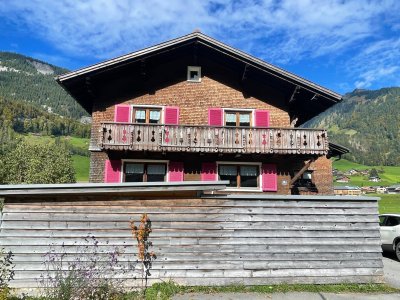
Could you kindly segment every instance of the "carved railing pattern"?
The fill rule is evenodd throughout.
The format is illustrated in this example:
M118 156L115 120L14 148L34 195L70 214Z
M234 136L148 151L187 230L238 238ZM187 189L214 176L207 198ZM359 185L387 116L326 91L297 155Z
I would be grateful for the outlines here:
M119 150L135 150L162 151L205 152L238 153L268 153L291 154L327 154L328 148L328 142L326 130L317 129L285 128L227 127L180 125L142 124L122 123L114 123L108 122L101 124L101 132L99 145L102 149Z

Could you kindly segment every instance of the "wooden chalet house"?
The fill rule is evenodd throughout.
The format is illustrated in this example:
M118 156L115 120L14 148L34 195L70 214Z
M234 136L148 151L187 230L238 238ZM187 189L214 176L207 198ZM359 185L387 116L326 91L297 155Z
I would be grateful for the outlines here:
M326 129L299 128L300 125L340 101L342 96L334 92L215 40L199 32L195 32L179 38L59 76L57 80L92 116L90 182L97 182L211 181L230 180L228 192L264 192L282 194L316 193L323 194L333 194L331 161L326 157L341 153L341 147L329 143Z

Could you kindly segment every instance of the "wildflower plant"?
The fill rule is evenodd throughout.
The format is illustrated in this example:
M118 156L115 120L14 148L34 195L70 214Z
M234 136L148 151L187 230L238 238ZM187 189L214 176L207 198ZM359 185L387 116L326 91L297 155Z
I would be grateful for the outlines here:
M13 253L10 251L6 252L4 248L0 249L0 299L6 299L9 290L8 285L10 281L14 279L14 275L15 275L14 269L15 265L13 263Z
M149 239L150 234L152 231L151 226L151 222L147 214L143 214L140 221L139 227L136 226L133 220L130 221L130 224L133 236L137 240L138 254L138 261L140 261L142 266L142 288L147 288L147 282L148 276L152 276L151 275L150 271L152 267L152 262L157 258L155 253L149 250L153 243Z
M134 266L129 262L120 262L120 256L124 253L124 249L120 249L117 247L110 251L105 251L100 247L97 239L93 236L88 236L84 239L84 243L79 245L75 242L73 246L66 246L63 244L59 246L60 250L53 244L51 248L44 256L44 260L43 264L46 271L40 276L39 287L41 287L46 299L69 300L93 300L114 299L125 292L125 282L129 276L129 272Z

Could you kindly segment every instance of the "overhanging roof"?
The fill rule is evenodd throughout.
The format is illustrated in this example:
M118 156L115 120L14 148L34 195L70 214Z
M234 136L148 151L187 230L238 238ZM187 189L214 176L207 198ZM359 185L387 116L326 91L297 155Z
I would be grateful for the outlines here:
M333 157L339 156L340 157L345 154L350 152L351 151L347 148L341 145L329 142L329 147L328 158Z
M305 118L301 118L301 123L321 112L338 102L342 100L341 95L337 93L287 71L225 44L218 41L200 32L193 32L193 33L150 47L115 58L58 76L56 80L68 92L91 114L92 108L92 103L84 99L85 95L77 92L77 85L84 86L90 77L97 74L107 72L127 65L171 51L175 51L181 47L192 45L201 46L218 52L233 61L240 62L244 65L259 71L262 74L267 75L283 82L289 83L290 88L289 94L295 95L299 90L308 91L311 99L322 98L326 100L320 107Z

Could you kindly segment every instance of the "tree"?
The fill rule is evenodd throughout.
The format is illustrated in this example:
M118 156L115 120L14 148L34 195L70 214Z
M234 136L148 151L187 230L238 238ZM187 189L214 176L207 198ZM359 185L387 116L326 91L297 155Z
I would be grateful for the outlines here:
M369 177L379 177L377 170L374 168L373 167L370 171Z
M59 145L52 144L40 145L31 145L25 142L18 145L15 149L7 153L0 159L3 166L0 176L0 181L5 184L19 184L23 183L28 184L51 183L72 183L76 181L70 153L67 149Z

